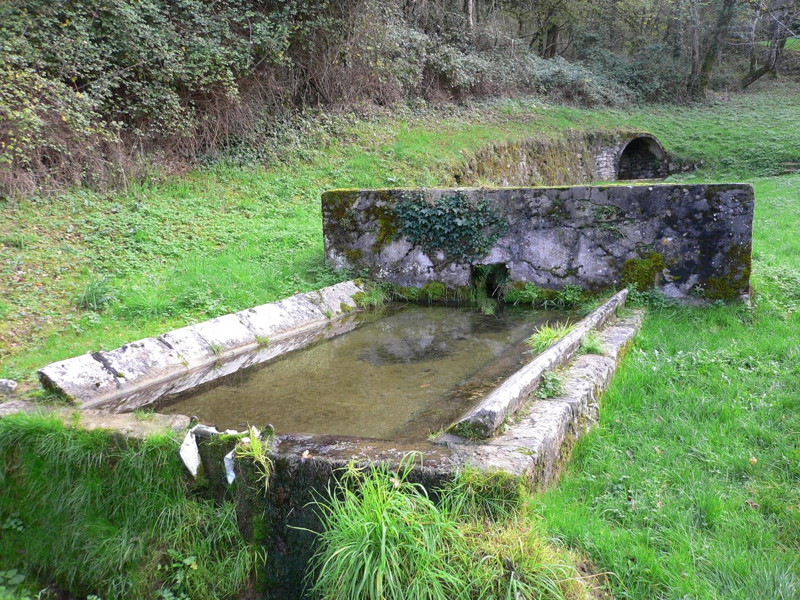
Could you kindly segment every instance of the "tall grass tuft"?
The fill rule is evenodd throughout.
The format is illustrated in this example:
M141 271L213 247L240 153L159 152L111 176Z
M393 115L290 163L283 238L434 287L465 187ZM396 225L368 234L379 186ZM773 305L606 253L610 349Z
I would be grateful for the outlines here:
M478 518L498 521L515 516L527 497L528 497L521 479L503 471L483 472L474 467L466 466L442 490L443 505L453 516L461 518Z
M564 323L557 323L554 325L544 325L526 340L527 343L532 352L539 353L543 352L571 331L572 325Z
M326 600L340 599L347 600L397 598L433 600L447 600L466 583L453 571L447 562L450 547L458 544L460 533L455 522L429 498L422 487L406 481L411 465L407 461L399 473L392 473L384 467L378 467L370 474L353 477L347 477L329 491L328 498L318 504L325 526L318 540L320 550L312 562L314 578L311 587L313 593Z
M74 305L81 309L96 311L101 311L116 299L116 294L109 280L104 277L97 277L92 275L82 290L73 299Z
M422 486L408 481L413 464L407 458L396 473L382 466L365 473L350 469L317 505L323 522L309 582L312 593L321 599L372 600L396 599L413 600L492 600L498 598L541 600L589 600L591 591L574 566L579 558L550 544L533 523L516 519L515 514L525 496L518 481L509 476L495 477L468 470L458 476L455 482L440 491L441 501L435 504Z

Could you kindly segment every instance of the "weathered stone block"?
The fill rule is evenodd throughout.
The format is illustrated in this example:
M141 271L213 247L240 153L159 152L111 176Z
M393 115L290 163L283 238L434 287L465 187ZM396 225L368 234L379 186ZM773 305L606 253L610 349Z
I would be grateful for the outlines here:
M324 314L303 295L296 295L289 298L273 303L257 306L237 313L239 317L254 334L260 338L270 339L293 330L324 319Z
M110 369L90 354L86 354L50 364L38 371L40 380L45 387L57 390L73 401L82 404L112 395L118 392L122 384L119 377Z
M216 355L209 344L198 332L194 325L185 327L160 335L158 339L170 348L176 351L183 359L186 363L187 367L191 369L206 364L214 359Z
M198 335L202 337L209 346L214 354L221 357L233 352L241 351L248 347L253 347L257 345L257 340L255 335L239 318L237 314L228 314L197 324L193 326Z
M351 311L356 308L356 304L352 297L361 290L352 281L348 281L304 294L305 298L320 310L327 318Z
M145 338L110 351L97 353L98 359L114 372L123 385L141 384L147 381L154 381L169 376L177 370L186 370L186 363L179 354L154 338Z
M50 364L38 371L43 384L62 393L84 407L108 408L120 413L151 405L167 394L177 394L304 345L321 335L335 335L350 326L343 320L326 333L320 330L329 324L329 318L339 316L357 307L352 295L363 290L351 280L307 294L298 294L289 298L165 333L157 339L147 338L108 352L98 352ZM285 343L271 345L272 338L285 339ZM267 345L268 349L262 353L258 347Z

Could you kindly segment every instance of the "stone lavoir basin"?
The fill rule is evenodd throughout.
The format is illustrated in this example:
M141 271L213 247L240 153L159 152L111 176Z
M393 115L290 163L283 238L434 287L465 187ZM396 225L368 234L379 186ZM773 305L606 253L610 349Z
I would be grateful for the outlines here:
M509 306L490 316L466 307L405 305L368 310L359 307L365 289L351 281L221 317L106 351L96 352L46 366L39 372L43 383L70 398L82 414L80 426L113 428L123 435L137 435L138 430L164 426L182 429L186 435L180 450L195 448L187 465L211 496L234 495L241 534L264 546L268 562L260 571L268 598L300 598L320 520L314 504L348 464L397 463L413 453L415 465L409 479L434 491L467 465L490 472L504 471L538 487L555 479L574 442L597 420L600 400L619 359L640 325L640 314L623 310L627 291L616 293L583 318L566 312L550 313ZM218 430L274 425L275 436L264 440L270 466L268 486L264 485L251 459L234 452L246 437L220 435ZM545 323L573 321L569 332L540 354L530 354L524 340ZM539 398L536 387L554 370L563 383L558 392ZM597 332L593 353L580 353L581 342L593 331ZM189 430L189 415L216 429L199 425ZM142 421L140 409L157 411Z
M157 417L188 424L190 416L221 431L272 425L277 436L273 449L276 457L315 456L335 464L352 460L396 460L411 450L425 453L427 462L443 472L451 472L464 462L544 479L541 462L558 454L559 443L577 426L583 427L616 364L617 356L639 325L616 316L628 293L623 289L579 321L574 314L507 306L492 316L467 307L391 304L375 310L358 306L366 291L360 283L349 281L127 344L114 350L94 352L48 365L39 371L42 384L61 393L81 410L121 416L143 410L155 411ZM532 394L549 371L560 370L568 383L570 360L577 366L577 385L567 385L560 399L537 400ZM570 332L543 352L532 355L525 342L541 325L573 322ZM584 337L596 329L605 343L603 356L575 358ZM539 410L530 429L521 415Z
M532 358L525 340L543 325L570 321L564 313L536 311L511 306L490 315L465 307L406 305L389 306L356 316L353 330L221 378L199 390L161 399L158 413L193 415L202 423L215 425L218 429L244 429L249 424L272 425L278 434L325 434L393 440L421 441L458 419L469 408Z
M278 435L325 435L412 443L426 442L451 426L466 438L489 438L507 421L535 388L543 372L569 359L587 330L602 324L623 300L617 297L577 325L573 340L566 352L547 351L540 356L532 355L524 341L543 325L576 320L569 313L508 306L491 315L463 306L393 304L367 311L357 305L364 288L351 281L217 318L128 344L114 350L95 352L49 365L39 371L43 385L57 390L80 407L122 414L144 409L163 414L196 417L199 422L223 430L272 425Z

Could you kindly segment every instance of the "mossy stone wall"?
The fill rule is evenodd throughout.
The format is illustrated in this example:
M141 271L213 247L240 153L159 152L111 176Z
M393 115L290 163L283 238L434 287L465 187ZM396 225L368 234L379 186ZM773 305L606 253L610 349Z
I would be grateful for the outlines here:
M633 283L640 289L653 287L674 298L698 297L731 300L749 293L749 285L754 198L752 186L745 184L683 185L653 185L404 190L338 190L323 194L322 204L326 257L334 267L368 272L371 277L401 286L420 288L436 281L452 291L470 285L473 265L506 264L509 283L533 283L543 288L558 290L571 283L588 290L616 289ZM492 219L486 224L494 233L491 247L477 256L448 255L447 244L437 242L436 235L406 236L403 231L414 231L416 216L426 218L425 232L436 232L439 218L444 232L452 230L452 216L446 210L454 196L475 207L489 207ZM418 215L407 207L425 205L432 207ZM392 223L390 234L385 223Z

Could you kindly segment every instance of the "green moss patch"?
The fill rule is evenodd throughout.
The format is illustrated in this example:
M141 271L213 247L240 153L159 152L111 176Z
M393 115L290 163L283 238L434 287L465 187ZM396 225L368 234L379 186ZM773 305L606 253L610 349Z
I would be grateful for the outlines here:
M624 264L621 273L621 280L624 286L634 284L638 290L645 290L655 287L664 267L664 258L661 253L653 252L644 258L627 260Z
M742 294L747 292L746 285L750 278L751 270L751 256L750 247L743 245L733 245L725 252L725 260L731 274L727 277L712 277L705 282L704 297L709 299L730 301L739 298Z

